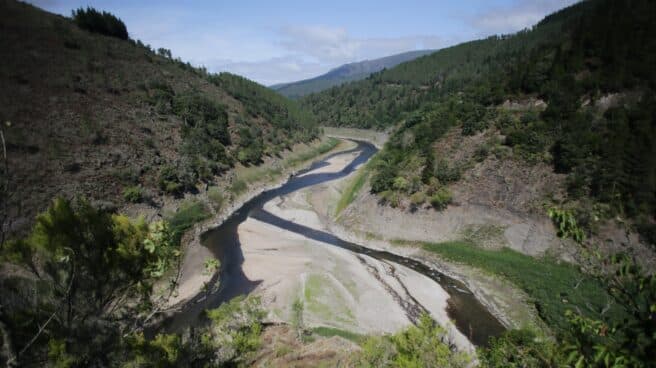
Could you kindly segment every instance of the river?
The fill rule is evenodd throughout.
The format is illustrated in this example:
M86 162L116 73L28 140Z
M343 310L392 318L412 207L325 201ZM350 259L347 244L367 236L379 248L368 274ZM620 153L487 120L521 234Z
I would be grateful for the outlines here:
M221 262L221 268L208 286L210 291L199 294L185 305L182 309L164 322L165 330L178 331L204 322L203 310L214 308L236 296L251 293L257 286L259 282L250 280L243 273L241 267L244 260L237 229L239 225L249 217L304 236L315 240L393 264L405 266L428 277L440 285L449 295L447 312L461 333L469 338L472 343L479 346L486 345L489 337L501 334L506 328L481 304L462 282L449 277L439 271L411 258L404 257L385 251L367 248L365 244L357 244L346 241L328 232L317 230L278 217L262 209L265 203L277 197L286 195L310 186L345 177L371 158L378 151L372 144L358 141L356 147L350 150L336 153L312 164L309 168L292 177L282 187L261 193L246 203L217 228L207 231L202 237L202 242ZM331 157L346 153L357 153L356 157L338 173L309 173L326 165ZM220 284L214 291L213 284Z

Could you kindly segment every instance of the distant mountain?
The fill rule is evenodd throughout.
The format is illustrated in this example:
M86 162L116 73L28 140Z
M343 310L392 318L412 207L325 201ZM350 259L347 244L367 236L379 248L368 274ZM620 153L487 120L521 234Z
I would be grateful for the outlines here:
M269 87L284 95L291 98L298 98L315 92L319 92L334 86L337 86L347 82L360 80L364 79L371 74L387 68L391 68L406 61L410 61L425 55L435 52L437 50L417 50L389 56L377 59L351 63L340 66L320 76L295 82L278 84Z

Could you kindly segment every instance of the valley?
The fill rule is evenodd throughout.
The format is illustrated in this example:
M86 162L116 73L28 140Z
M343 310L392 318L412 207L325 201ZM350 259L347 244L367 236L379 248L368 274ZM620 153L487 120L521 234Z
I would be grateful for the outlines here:
M460 19L463 36L414 35L370 37L322 24L262 26L280 21L282 12L312 18L302 6L258 7L246 16L239 4L161 4L163 19L142 17L152 9L142 4L112 4L112 12L87 6L63 15L61 8L77 3L0 0L0 198L0 365L10 367L386 367L393 368L600 367L654 368L656 364L656 4L650 0L584 0L555 11L509 34L468 33L483 23L440 13L436 19ZM389 4L367 10L372 22L357 23L393 33L395 22L381 21L386 15L423 22L418 6ZM157 40L171 40L190 61L185 61L168 48L151 46L136 36L152 37L160 29L169 29ZM342 65L316 77L295 82L301 70L327 70L327 65ZM476 7L510 11L526 8L491 2ZM255 81L227 70L260 76ZM279 53L261 61L254 54ZM265 37L251 44L239 38ZM125 21L113 9L125 11Z

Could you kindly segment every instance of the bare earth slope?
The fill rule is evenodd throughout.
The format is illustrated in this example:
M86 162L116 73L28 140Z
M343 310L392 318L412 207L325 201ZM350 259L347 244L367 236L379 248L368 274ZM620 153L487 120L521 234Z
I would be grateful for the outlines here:
M237 123L258 129L265 137L264 150L274 146L267 138L275 123L264 118L267 114L234 98L232 93L210 82L207 74L179 61L157 55L142 45L84 31L75 26L70 19L42 11L30 5L10 0L0 0L0 48L3 56L0 65L0 107L0 119L8 150L10 179L15 195L12 202L13 229L20 228L46 207L54 196L82 196L108 206L122 206L125 202L121 193L128 186L142 186L146 196L156 202L163 196L158 185L159 169L168 164L182 171L191 164L182 162L183 130L186 122L177 115L162 94L170 93L174 96L193 93L221 107L227 112L228 130L232 143L227 148L228 154L233 156L240 139Z

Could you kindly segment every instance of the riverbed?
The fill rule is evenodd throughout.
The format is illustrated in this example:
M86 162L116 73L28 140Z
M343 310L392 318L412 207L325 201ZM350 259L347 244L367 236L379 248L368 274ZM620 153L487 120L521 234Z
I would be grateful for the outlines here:
M451 341L461 349L472 350L472 345L484 345L490 336L496 336L504 330L503 326L475 297L465 285L418 261L388 252L369 248L366 243L357 244L341 239L322 226L312 208L304 205L302 198L305 189L330 181L343 179L367 161L378 150L367 142L358 142L355 148L333 154L315 163L308 169L291 178L281 187L261 194L246 203L221 225L203 235L203 243L222 264L215 280L220 280L216 288L209 287L208 291L194 298L179 312L167 321L167 329L178 330L201 323L204 309L214 308L236 296L246 294L259 294L272 322L289 322L292 302L298 299L305 303L304 318L309 326L328 326L363 333L392 333L416 321L421 313L428 312L446 330ZM284 206L290 201L296 201L295 206Z

